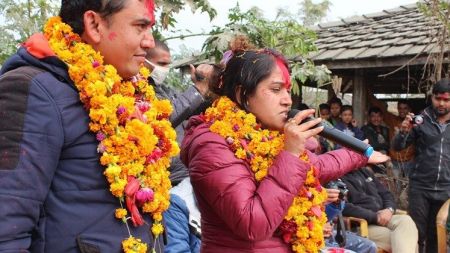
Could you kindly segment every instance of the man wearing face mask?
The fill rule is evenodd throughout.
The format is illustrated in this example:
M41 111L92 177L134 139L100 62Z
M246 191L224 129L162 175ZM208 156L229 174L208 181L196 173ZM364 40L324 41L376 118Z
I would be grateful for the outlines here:
M202 64L195 68L191 65L191 79L194 84L190 86L185 92L179 92L164 83L170 71L171 57L170 50L164 42L155 39L155 47L147 50L146 65L151 71L151 75L148 82L153 85L157 96L161 98L169 99L173 107L173 111L170 120L177 133L177 142L181 143L184 133L183 121L189 119L191 116L200 112L210 104L210 98L209 81L214 68L212 65ZM188 176L188 170L180 160L178 156L172 160L170 169L171 173L170 178L173 186L177 185L181 180Z

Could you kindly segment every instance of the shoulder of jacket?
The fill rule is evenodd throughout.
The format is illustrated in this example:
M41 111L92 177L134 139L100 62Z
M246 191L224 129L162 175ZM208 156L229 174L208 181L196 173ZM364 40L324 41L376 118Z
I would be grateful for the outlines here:
M221 143L226 144L225 138L216 133L215 133L210 130L209 131L209 126L204 123L204 124L197 126L198 127L194 130L193 137L193 142L194 142L201 145L205 143Z
M41 73L46 72L47 71L30 65L27 66L22 66L8 71L1 75L1 79L12 77L25 80L30 80L30 81L37 75Z

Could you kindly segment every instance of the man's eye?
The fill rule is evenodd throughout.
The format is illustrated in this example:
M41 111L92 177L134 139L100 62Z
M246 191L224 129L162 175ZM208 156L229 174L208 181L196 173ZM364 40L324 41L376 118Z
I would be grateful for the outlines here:
M144 23L142 24L138 24L136 25L140 31L144 31L148 30L150 26L148 24Z

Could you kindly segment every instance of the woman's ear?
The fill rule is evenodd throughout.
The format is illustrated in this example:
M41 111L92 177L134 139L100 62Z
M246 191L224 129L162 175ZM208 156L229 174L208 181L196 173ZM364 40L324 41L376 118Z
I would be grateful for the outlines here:
M102 36L101 31L101 26L103 21L99 14L93 11L90 10L85 12L83 16L84 26L84 32L82 36L84 40L93 45L98 44L101 40Z
M235 91L235 96L237 101L239 105L242 105L242 100L241 95L242 87L241 85L237 85Z

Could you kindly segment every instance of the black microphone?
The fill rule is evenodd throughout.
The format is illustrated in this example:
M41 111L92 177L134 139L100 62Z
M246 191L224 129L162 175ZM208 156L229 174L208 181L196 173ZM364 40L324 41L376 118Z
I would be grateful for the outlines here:
M367 157L370 157L374 150L370 145L352 136L348 135L332 126L331 124L322 122L315 126L316 127L324 126L323 131L320 132L319 135L334 142L346 147L363 154ZM295 109L291 109L288 113L288 119L293 118L300 110ZM310 116L302 120L303 121L299 124L314 120L314 117Z

